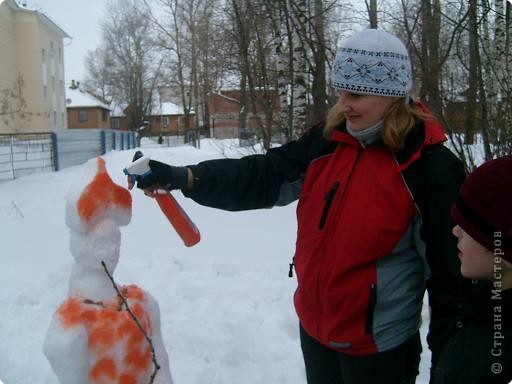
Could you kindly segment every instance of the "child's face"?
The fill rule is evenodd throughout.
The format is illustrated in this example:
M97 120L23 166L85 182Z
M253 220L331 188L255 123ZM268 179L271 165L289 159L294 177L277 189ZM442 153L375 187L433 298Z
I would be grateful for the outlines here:
M458 244L459 256L461 263L461 274L468 278L478 280L492 280L494 273L494 260L493 253L487 249L465 232L460 226L456 225L453 229L452 232L458 240Z

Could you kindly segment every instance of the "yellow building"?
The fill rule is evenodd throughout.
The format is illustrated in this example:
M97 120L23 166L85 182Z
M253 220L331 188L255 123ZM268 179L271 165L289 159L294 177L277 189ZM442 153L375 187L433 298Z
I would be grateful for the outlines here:
M19 6L14 0L6 0L0 3L0 109L0 133L50 132L59 129L67 128L66 104L65 99L64 57L63 39L70 37L48 17L40 12ZM1 91L6 89L15 91L16 97L8 97ZM24 100L20 100L18 92L20 79L22 83L21 92ZM7 109L5 101L9 101Z

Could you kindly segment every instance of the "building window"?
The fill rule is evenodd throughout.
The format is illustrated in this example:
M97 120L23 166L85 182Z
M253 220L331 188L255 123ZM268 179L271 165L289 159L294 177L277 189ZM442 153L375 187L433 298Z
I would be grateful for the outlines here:
M42 50L42 54L41 58L42 56L42 60L43 64L45 62L45 58L46 54L44 47Z
M88 111L86 110L79 110L79 114L78 119L79 122L87 122L88 120Z
M107 121L108 113L108 111L104 110L102 110L102 121L105 122Z
M119 120L118 118L114 118L113 120L112 118L112 128L115 129L119 129Z
M54 94L56 89L55 86L55 76L52 76L52 91Z
M163 116L162 119L162 123L163 127L167 127L168 125L168 116Z

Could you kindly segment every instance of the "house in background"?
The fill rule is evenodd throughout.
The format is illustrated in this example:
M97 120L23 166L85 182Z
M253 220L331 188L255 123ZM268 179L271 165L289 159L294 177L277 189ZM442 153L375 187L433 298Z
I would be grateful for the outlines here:
M19 78L23 80L22 95L26 102L25 111L32 116L22 119L18 114L13 117L13 121L7 124L0 118L0 133L45 132L67 128L65 92L63 38L69 38L66 32L62 29L47 16L39 11L19 6L15 0L4 0L0 5L0 89L12 89L15 79Z
M145 127L146 131L141 134L145 135L183 135L185 126L185 116L183 108L171 102L163 102L153 106L151 113L145 119L146 126ZM126 105L125 107L118 105L113 108L110 119L111 123L110 125L112 129L126 130L130 130L127 119L126 112ZM194 127L195 117L194 112L189 113L190 127Z
M255 103L256 105L257 118L253 116L250 112L247 115L246 132L241 132L239 119L241 108L241 90L220 90L221 91L209 95L208 99L210 134L211 137L220 139L231 138L239 138L251 131L255 132L258 128L258 118L262 121L265 121L266 106L274 113L274 120L279 112L280 107L278 94L276 90L266 91L257 91Z
M129 131L128 123L127 118L123 110L127 107L125 106L117 104L116 104L112 107L110 115L110 128L116 130L120 130Z
M109 129L111 125L110 122L110 109L108 105L91 94L80 88L80 84L72 80L71 85L66 91L67 116L68 122L68 127L71 129L81 129L94 128Z
M183 135L185 130L185 116L183 108L180 106L171 102L163 102L152 109L151 116L148 116L148 120L150 127L150 131L152 134L173 135ZM195 121L195 114L192 110L189 114L189 126L190 128L194 127Z

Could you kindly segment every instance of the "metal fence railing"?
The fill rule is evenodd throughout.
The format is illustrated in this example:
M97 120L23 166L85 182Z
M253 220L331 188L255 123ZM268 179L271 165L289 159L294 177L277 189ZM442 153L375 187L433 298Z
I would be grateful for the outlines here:
M136 136L134 132L108 130L100 129L72 129L45 133L7 134L0 134L0 180L14 179L30 173L50 171L57 171L66 167L83 163L91 158L102 155L111 150L119 150L135 148L136 144Z
M31 173L55 170L54 153L52 146L52 133L35 133L33 134L0 135L0 180L13 179Z

